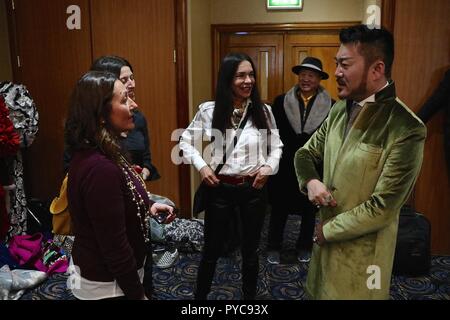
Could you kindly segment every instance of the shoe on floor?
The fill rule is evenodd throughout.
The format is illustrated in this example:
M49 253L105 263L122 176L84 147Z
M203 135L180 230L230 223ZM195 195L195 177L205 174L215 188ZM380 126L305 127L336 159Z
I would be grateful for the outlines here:
M160 268L168 268L174 265L175 262L178 257L179 254L177 249L176 248L172 251L168 250L163 253L159 258L155 259L156 261L155 265Z
M306 263L310 261L311 259L311 252L306 250L299 250L297 258L299 262Z
M277 251L269 251L267 254L267 261L269 264L273 264L275 265L280 264L280 253Z

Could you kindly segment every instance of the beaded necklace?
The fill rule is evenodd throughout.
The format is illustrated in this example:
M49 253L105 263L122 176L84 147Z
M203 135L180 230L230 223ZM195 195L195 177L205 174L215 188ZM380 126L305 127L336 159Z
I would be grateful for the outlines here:
M124 157L122 155L120 163L120 167L125 177L127 186L130 191L133 201L136 205L137 211L137 217L140 223L141 228L145 242L146 243L150 242L149 234L150 226L150 216L151 215L147 214L148 209L146 205L142 196L137 189L135 184L132 179L131 175L139 182L144 190L147 190L144 182L140 175L136 172Z

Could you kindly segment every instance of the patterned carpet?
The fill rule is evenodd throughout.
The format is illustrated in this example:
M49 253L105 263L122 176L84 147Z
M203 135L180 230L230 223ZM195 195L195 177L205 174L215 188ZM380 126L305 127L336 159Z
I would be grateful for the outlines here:
M286 243L286 250L282 255L282 265L271 265L266 262L266 255L264 251L267 237L267 219L263 231L261 244L260 269L257 298L263 300L300 300L305 299L304 287L308 268L308 264L302 264L295 261L293 249L300 222L299 216L289 216L285 235ZM433 256L430 275L425 277L410 278L397 276L392 278L391 287L391 300L450 300L450 256ZM160 269L154 266L154 282L155 290L153 298L159 300L189 300L193 299L192 289L195 283L200 254L180 254L178 261L174 266L166 269ZM240 289L241 285L240 262L240 256L236 254L233 258L220 258L209 299L214 300L240 300L242 295ZM74 298L66 286L67 275L59 274L51 277L42 285L26 293L22 298L26 300L70 300Z

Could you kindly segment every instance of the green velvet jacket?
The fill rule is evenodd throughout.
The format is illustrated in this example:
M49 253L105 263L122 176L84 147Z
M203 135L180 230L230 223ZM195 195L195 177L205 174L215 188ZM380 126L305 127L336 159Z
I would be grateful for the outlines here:
M347 101L339 101L333 107L328 118L305 145L297 151L294 160L298 182L302 191L307 193L306 184L311 178L320 179L316 169L323 163L324 173L323 183L330 189L337 202L337 207L323 207L319 212L320 220L325 222L323 230L327 243L321 247L314 245L312 257L309 268L306 290L311 299L388 299L400 208L407 200L421 168L426 130L424 124L396 97L394 84L392 81L388 86L376 94L374 103L366 103L353 124L344 142L344 132L348 117L346 110Z

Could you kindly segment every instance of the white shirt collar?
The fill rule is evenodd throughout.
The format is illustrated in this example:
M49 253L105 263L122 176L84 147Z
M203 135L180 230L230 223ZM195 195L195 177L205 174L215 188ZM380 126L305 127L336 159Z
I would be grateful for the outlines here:
M385 88L389 85L389 81L387 81L387 83L379 90L375 93L363 100L358 102L359 101L355 101L356 103L362 107L367 103L371 103L375 102L375 97L376 93L377 93Z

